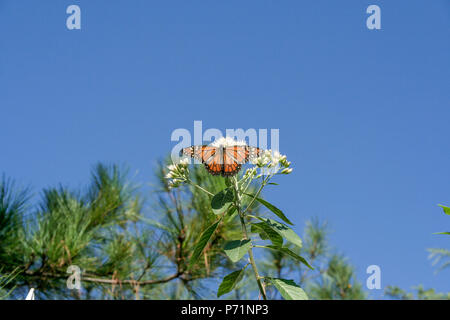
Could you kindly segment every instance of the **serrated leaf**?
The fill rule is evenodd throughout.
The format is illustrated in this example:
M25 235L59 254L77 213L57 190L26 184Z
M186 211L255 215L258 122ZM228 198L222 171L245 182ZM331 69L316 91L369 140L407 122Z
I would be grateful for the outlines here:
M242 280L244 274L245 266L243 269L236 271L233 272L224 277L224 278L218 289L217 296L218 297L230 292L236 287L237 283Z
M263 247L274 250L277 250L301 262L311 269L312 270L314 270L314 268L302 257L298 255L286 247L282 247L270 245L266 245L268 246L261 246Z
M443 210L445 214L450 215L450 207L447 207L439 204L438 206L440 206Z
M233 190L229 188L227 188L214 195L211 201L211 205L212 209L215 214L221 214L225 211L226 211L229 205L233 202L234 198Z
M295 245L299 247L302 247L302 241L300 237L290 228L284 224L278 222L274 220L266 218L256 217L258 219L262 221L273 230L276 232L285 239Z
M285 216L283 212L272 204L263 199L256 197L255 200L257 201L273 212L275 214L282 220L288 224L293 225L293 223ZM245 193L247 194L246 195L252 198L254 198L254 195Z
M225 243L224 250L226 254L230 259L231 261L235 263L242 259L242 258L248 251L251 247L251 240L247 239L243 239L241 240L235 240L229 241Z
M301 287L300 287L292 280L281 279L279 278L274 278L266 277L265 279L267 280L275 286L285 300L308 300L308 297Z
M203 251L209 241L211 237L214 233L222 219L219 219L219 220L207 228L201 235L199 240L195 246L194 251L191 257L189 265L189 269L196 263Z
M282 246L283 244L283 239L281 235L276 232L266 224L263 222L259 223L253 223L251 226L251 231L254 233L258 233L261 239L264 240L270 240L274 246Z

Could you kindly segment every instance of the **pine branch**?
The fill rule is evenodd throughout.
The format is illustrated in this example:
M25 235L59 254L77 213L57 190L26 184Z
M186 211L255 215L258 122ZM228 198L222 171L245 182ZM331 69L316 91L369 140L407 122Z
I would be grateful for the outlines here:
M196 277L192 277L188 278L184 276L186 274L183 272L178 272L162 279L146 280L141 280L127 279L123 280L117 279L112 279L98 278L93 275L89 275L84 277L83 276L79 279L85 282L89 282L107 284L115 285L120 284L126 284L134 286L139 286L152 285L166 283L178 278L182 279L184 281L191 281L197 279ZM57 279L66 279L68 274L58 274L46 272L36 272L28 271L24 273L31 277L45 278L45 277Z

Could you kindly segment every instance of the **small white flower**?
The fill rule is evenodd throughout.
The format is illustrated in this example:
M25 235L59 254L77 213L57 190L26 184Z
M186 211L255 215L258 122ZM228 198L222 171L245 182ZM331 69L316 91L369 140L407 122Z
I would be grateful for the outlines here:
M167 184L170 189L175 188L179 186L183 183L189 180L189 171L188 169L189 159L183 159L177 164L172 164L167 166L168 172L164 177L168 180Z
M244 175L244 178L250 178L256 175L257 171L256 172L256 168L252 167L254 168L251 168L247 169Z
M294 170L291 168L284 168L281 172L281 174L289 174Z
M293 169L287 170L283 170L289 168L290 164L287 160L286 156L281 154L277 150L271 151L273 150L265 150L260 156L252 161L252 163L263 171L265 175L270 174L274 174L281 170L283 174L289 174ZM265 171L265 168L270 169Z
M220 137L213 142L212 141L211 146L216 147L225 147L238 146L247 145L245 141L240 140L236 140L230 137Z
M185 166L189 165L190 161L190 159L188 158L185 158L181 159L179 164Z

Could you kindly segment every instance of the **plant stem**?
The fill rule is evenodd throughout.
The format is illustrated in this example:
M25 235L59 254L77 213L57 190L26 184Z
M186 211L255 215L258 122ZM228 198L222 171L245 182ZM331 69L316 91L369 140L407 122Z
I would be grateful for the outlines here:
M256 199L260 194L262 190L269 180L270 178L270 176L266 177L268 178L262 180L260 188L258 190L247 206L243 213L244 216L246 212L247 212Z
M192 182L192 181L189 180L186 182L193 186L197 188L211 196L214 196L214 194L203 188L197 184Z
M241 209L241 196L237 179L233 176L233 184L235 191L235 205L237 209L240 219L242 230L243 235L243 239L245 240L249 239L248 235L247 228L245 221L244 216ZM264 300L267 300L266 291L265 293L265 288L261 280L261 277L258 272L253 253L252 246L248 251L250 263L254 272L255 278L257 282L260 293Z

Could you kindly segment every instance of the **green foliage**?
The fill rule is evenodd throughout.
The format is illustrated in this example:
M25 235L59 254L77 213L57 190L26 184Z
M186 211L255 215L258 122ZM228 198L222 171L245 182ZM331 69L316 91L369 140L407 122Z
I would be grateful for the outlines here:
M307 266L308 268L313 269L314 269L304 258L298 255L286 247L282 247L273 245L268 245L266 246L261 246L261 247L279 251L285 255L293 258Z
M232 203L234 198L233 194L233 190L229 188L227 188L214 195L211 201L211 205L212 211L216 214L221 214L227 210L228 206Z
M278 222L274 220L267 218L262 218L258 217L258 219L262 221L266 228L270 228L273 231L277 233L284 239L297 246L301 248L302 246L302 241L300 237L290 228L284 224Z
M445 214L450 215L450 208L442 205L439 205L443 210ZM450 232L439 232L435 234L446 235L450 235Z
M262 240L270 240L274 246L281 247L283 244L283 238L279 233L275 231L269 226L266 223L263 222L259 223L252 223L251 226L251 232L253 233L257 233Z
M307 264L321 257L320 243L315 244L314 255L309 255L309 244L314 242L309 234L305 234L304 248L300 248L301 240L289 227L277 221L260 217L261 205L270 209L271 205L264 205L258 184L240 177L238 194L232 179L210 176L203 167L195 166L190 172L190 182L175 189L170 187L165 178L167 162L161 162L156 170L157 183L152 186L149 196L144 197L148 190L138 188L122 168L100 164L93 169L90 182L86 188L73 189L62 186L46 189L36 198L30 198L29 193L18 188L9 180L3 178L0 187L0 257L1 273L0 296L11 293L10 298L23 298L31 287L36 288L36 298L103 299L199 299L216 297L254 299L261 289L255 281L253 269L243 258L253 250L258 251L255 261L268 278L280 279L311 271ZM78 265L82 271L82 290L69 290L66 286L67 270L70 265ZM278 286L268 280L263 284L271 298L287 298L274 290L283 290L284 280L276 281ZM297 277L297 286L307 288L310 282L306 277ZM271 240L266 246L251 245L266 240ZM245 228L242 228L241 219L243 211ZM213 197L225 190L223 197ZM244 192L258 197L242 196ZM283 238L287 234L286 243L283 247ZM294 294L290 298L301 298ZM223 281L217 280L225 276Z
M191 257L189 265L189 268L195 264L213 235L222 219L219 219L219 220L205 230L201 235L199 240L195 246L194 251Z
M396 286L390 286L386 287L385 291L385 295L393 299L406 300L411 300L415 299L420 300L450 300L450 293L438 293L433 289L424 289L422 285L420 285L412 288L416 291L414 292L408 292ZM450 266L450 250L439 248L432 248L427 250L430 252L429 259L431 259L434 266L438 266L437 272L441 271L446 268ZM442 208L445 214L450 215L450 208L442 205L437 205ZM449 232L435 233L438 234L450 234Z
M246 193L246 195L254 199L263 205L274 213L282 220L288 224L293 225L293 223L287 218L283 212L272 204L265 200L250 194Z
M244 239L240 240L234 240L225 242L224 251L233 263L235 263L242 259L245 254L251 249L252 245L251 240L249 239Z
M235 263L242 259L247 252L252 269L262 299L267 299L265 284L259 274L253 252L252 240L249 236L248 225L264 240L270 238L273 243L272 247L260 246L256 247L279 250L291 257L308 265L305 259L297 255L285 247L281 247L284 239L299 247L303 246L300 238L291 228L275 220L249 214L252 209L253 203L258 203L263 205L288 224L292 224L282 211L272 204L260 198L261 191L276 174L289 174L292 170L285 156L265 150L257 159L252 159L257 166L247 170L245 174L227 177L225 181L227 188L214 193L205 186L194 182L191 178L187 162L183 160L176 164L168 165L169 173L165 176L168 180L168 185L177 188L184 182L212 196L211 203L211 211L216 214L236 211L241 225L242 233L238 240L230 241L225 244L224 251L231 261ZM209 227L202 234L195 249L190 265L191 266L196 262L212 233L213 228ZM299 298L303 295L288 295L285 287L282 294L290 298ZM257 192L248 192L251 185L256 185ZM253 223L252 219L261 220L261 224ZM280 278L275 287L281 289ZM233 218L235 213L226 216ZM279 236L274 236L275 232Z
M6 238L2 239L0 262L6 273L19 270L13 281L16 288L12 296L22 296L28 287L36 287L39 298L52 297L81 297L66 288L67 268L71 265L77 265L83 270L83 274L90 280L85 283L86 297L95 288L97 297L112 296L107 289L95 284L122 279L141 269L143 263L135 263L142 260L143 254L139 249L139 234L133 234L131 231L139 219L141 211L139 198L127 181L125 173L116 166L106 166L100 164L94 168L92 175L92 184L84 191L72 191L65 187L51 188L44 190L36 207L27 206L28 197L22 192L13 192L9 190L12 185L4 179L0 187L1 213L4 226L2 234Z
M9 274L4 274L0 268L0 300L3 300L7 298L15 288L14 284L13 286L13 281L18 274L18 271L16 270Z
M316 220L307 223L304 248L301 238L288 226L278 221L255 214L248 214L253 203L259 203L279 217L284 222L292 224L282 211L259 196L265 185L271 184L269 181L273 175L263 176L261 182L257 183L256 192L247 192L245 186L251 184L256 171L247 171L244 176L230 179L231 183L227 183L227 188L223 189L212 197L211 207L213 212L223 213L225 209L231 206L236 210L241 223L242 231L241 240L234 240L226 242L224 246L224 252L233 263L239 263L248 252L249 262L252 266L253 277L248 275L247 280L242 268L227 275L219 286L218 297L235 290L238 297L242 295L241 288L236 284L239 282L253 290L257 288L263 298L267 298L269 292L272 298L278 297L272 288L276 289L283 299L306 299L307 295L300 286L303 285L309 288L312 298L319 299L364 299L366 296L360 283L356 281L353 269L344 258L335 254L329 256L326 241L327 228ZM260 264L267 276L261 277L258 272L257 263L252 254L255 248L269 249L264 254ZM292 274L299 273L298 284L293 280L282 279L283 274ZM271 244L261 245L251 245L259 242L255 235L262 241L270 240ZM252 286L251 278L257 278L256 287ZM317 263L317 271L309 261ZM249 225L252 237L247 233ZM234 193L229 192L230 188L234 188ZM259 282L263 277L265 282ZM308 256L303 258L302 253ZM321 267L325 263L326 268ZM282 246L285 239L286 244Z
M303 247L301 248L288 243L288 247L291 252L305 259L314 269L309 268L304 262L298 259L291 259L292 256L286 251L278 250L272 250L267 252L268 256L266 256L263 270L272 277L279 278L287 276L291 277L296 276L294 281L307 292L310 299L365 299L366 297L361 284L357 281L353 271L353 267L349 264L345 258L333 252L334 250L330 249L327 236L330 232L327 224L316 219L311 221L307 221L304 233L302 237L303 241ZM277 298L277 292L269 289L269 294L273 300Z
M24 263L24 258L21 252L21 243L25 235L23 223L26 216L27 203L30 197L28 189L23 189L17 188L12 180L8 179L3 175L0 181L0 261L8 260L14 265ZM11 271L15 268L5 268Z
M450 266L450 250L441 248L432 248L427 250L430 252L429 259L431 259L434 266L438 266L438 271L440 271ZM442 205L439 205L443 210L445 214L450 215L450 208ZM440 232L436 234L445 235L450 235L450 232Z
M409 293L402 289L398 287L394 286L387 286L384 294L392 299L401 300L450 300L450 293L439 293L432 289L424 289L422 285L420 285L413 288L416 291L413 293Z
M274 285L280 293L284 299L289 300L308 300L308 297L302 288L301 288L292 280L281 279L266 277L265 280Z
M450 207L442 206L444 205L439 205L443 210L445 214L450 215Z
M320 300L359 300L367 298L364 292L363 292L361 284L356 281L354 270L352 266L348 264L345 258L339 255L333 254L329 260L325 269L320 278L317 279L314 284L311 285L310 292L311 297Z
M236 271L235 271L231 273L224 277L222 282L219 287L217 294L217 298L227 293L231 292L242 279L244 275L245 267L240 270Z

